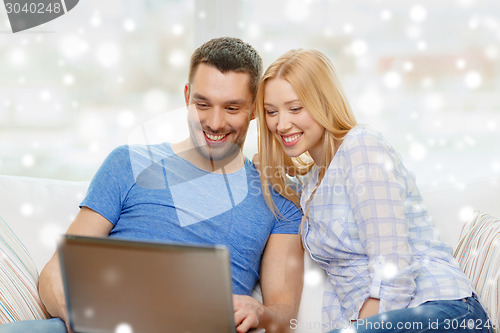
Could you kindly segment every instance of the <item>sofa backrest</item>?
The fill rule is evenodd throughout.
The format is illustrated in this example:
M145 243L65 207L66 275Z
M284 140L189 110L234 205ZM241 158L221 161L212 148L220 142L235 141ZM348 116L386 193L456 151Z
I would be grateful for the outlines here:
M26 246L31 254L35 263L40 270L49 259L56 249L58 235L65 232L79 210L78 206L84 196L89 182L78 182L0 175L0 216L5 220ZM461 229L467 218L477 209L495 216L500 216L500 206L497 201L500 196L500 175L498 178L468 183L461 187L448 187L422 190L424 201L440 233L442 239L454 247L457 245Z
M438 229L441 239L449 244L454 248L457 246L461 231L463 226L473 214L476 209L494 216L500 217L500 207L499 203L500 193L500 176L493 178L470 182L457 186L449 186L432 189L423 187L421 188L424 201L429 213Z
M88 186L88 182L81 182L65 181L14 176L0 176L0 215L25 245L37 267L39 272L50 258L56 249L59 235L65 232L79 211L78 205L82 201Z

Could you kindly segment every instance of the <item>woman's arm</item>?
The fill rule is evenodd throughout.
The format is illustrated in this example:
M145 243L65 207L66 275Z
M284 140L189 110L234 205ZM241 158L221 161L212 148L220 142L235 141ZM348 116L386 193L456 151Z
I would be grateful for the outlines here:
M365 316L381 312L407 307L416 288L415 279L419 268L412 260L412 250L409 240L409 224L405 215L405 202L407 193L404 171L399 156L385 141L382 136L371 133L362 133L346 151L347 167L346 174L347 190L354 219L358 225L358 234L361 242L364 246L368 260L370 279L368 299L361 309L359 316ZM377 312L373 309L378 306Z
M379 313L380 300L375 298L368 298L365 302L361 308L359 312L358 319L362 319L370 317Z

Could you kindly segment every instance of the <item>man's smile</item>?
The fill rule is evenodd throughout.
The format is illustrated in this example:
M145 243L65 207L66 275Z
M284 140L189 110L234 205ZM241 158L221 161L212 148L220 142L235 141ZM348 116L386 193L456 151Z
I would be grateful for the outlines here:
M208 143L220 143L224 142L230 133L220 134L214 134L208 133L204 131L205 138Z

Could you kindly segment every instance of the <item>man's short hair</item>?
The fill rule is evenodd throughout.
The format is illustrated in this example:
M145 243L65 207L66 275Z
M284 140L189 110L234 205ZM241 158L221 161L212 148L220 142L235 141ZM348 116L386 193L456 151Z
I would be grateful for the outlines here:
M230 71L248 73L250 76L250 91L254 100L262 73L262 59L254 48L249 44L242 41L241 39L229 37L222 37L213 39L205 43L195 50L191 58L189 76L189 84L191 84L195 73L200 63L204 63L215 67L223 73Z

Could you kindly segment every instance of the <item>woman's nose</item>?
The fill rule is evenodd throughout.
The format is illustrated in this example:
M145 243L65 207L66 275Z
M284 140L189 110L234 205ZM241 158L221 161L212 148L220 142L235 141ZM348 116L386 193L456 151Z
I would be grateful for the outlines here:
M287 112L280 112L278 113L277 122L277 131L281 133L286 133L292 126L292 124L289 118L289 116Z

